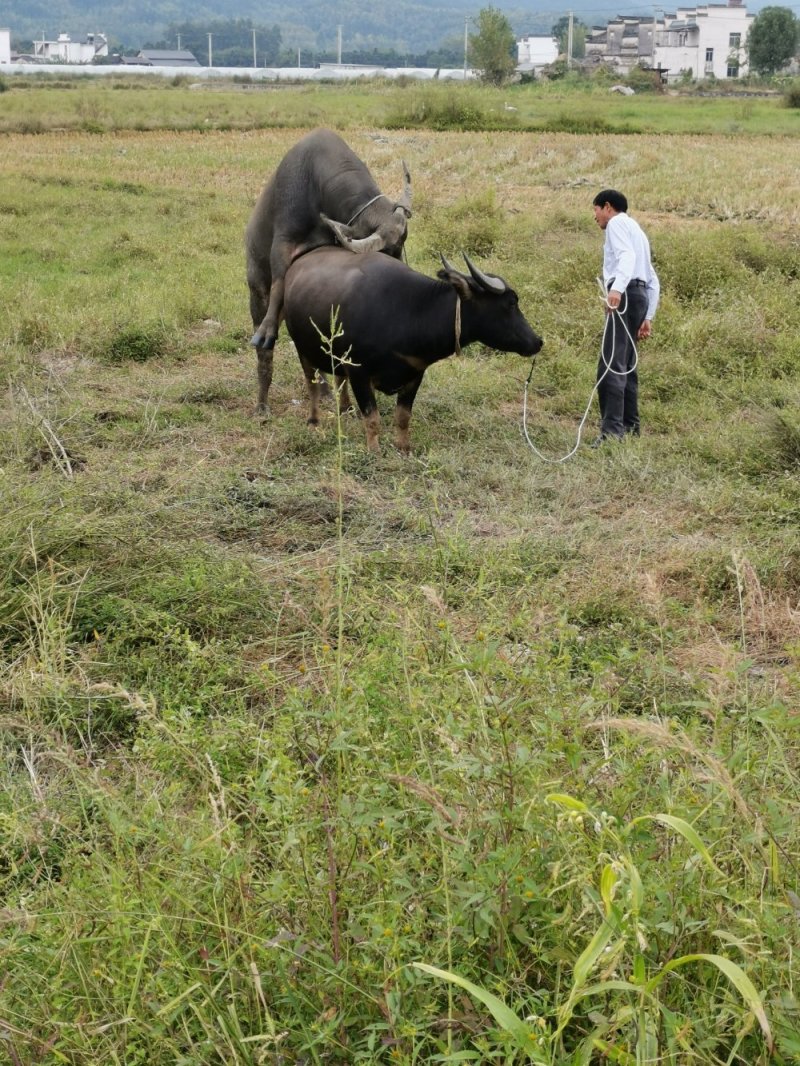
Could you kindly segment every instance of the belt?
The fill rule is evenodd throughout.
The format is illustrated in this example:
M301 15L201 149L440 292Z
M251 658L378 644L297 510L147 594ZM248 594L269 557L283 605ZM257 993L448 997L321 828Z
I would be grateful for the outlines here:
M647 284L644 280L638 279L634 279L629 282L628 288L634 287L647 288Z

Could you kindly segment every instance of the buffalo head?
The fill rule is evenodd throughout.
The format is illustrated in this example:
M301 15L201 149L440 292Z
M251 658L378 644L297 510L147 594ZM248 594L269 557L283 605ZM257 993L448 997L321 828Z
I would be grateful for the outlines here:
M332 230L338 243L343 247L355 253L363 253L371 251L382 251L396 258L400 258L407 233L407 222L411 215L411 179L407 165L403 160L404 186L400 200L395 202L382 193L365 203L348 222L340 222L321 214L322 221Z
M499 276L485 273L475 266L466 254L463 255L470 274L463 274L441 255L443 269L438 271L437 277L453 286L461 301L462 315L471 322L474 338L500 351L508 351L530 357L539 352L543 344L542 340L533 330L520 310L517 293Z

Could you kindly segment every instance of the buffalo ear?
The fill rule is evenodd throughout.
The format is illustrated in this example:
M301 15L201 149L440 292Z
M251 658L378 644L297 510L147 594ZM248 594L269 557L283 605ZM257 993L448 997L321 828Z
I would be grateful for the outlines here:
M440 269L437 273L437 277L453 286L458 296L463 300L471 299L473 294L470 279L458 271L448 265L444 269Z

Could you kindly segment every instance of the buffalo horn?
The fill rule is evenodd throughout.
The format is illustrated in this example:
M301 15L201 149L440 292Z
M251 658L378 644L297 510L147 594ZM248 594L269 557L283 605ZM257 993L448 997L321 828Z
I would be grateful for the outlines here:
M406 162L402 160L402 164L404 179L403 191L400 200L396 203L396 208L402 208L407 217L411 218L411 176Z
M359 240L351 237L346 226L322 214L322 219L334 233L339 243L349 250L355 253L363 253L374 250L382 250L384 243L383 237L377 232Z
M506 291L506 286L503 280L499 277L488 275L479 270L470 260L466 253L462 253L472 276L482 287L489 291L497 293L501 293Z
M364 238L359 239L347 238L345 244L348 249L355 253L365 253L371 251L378 251L382 250L385 244L384 238L377 231L372 234Z
M439 254L445 270L462 278L468 281L468 277L452 265L445 257L442 253Z

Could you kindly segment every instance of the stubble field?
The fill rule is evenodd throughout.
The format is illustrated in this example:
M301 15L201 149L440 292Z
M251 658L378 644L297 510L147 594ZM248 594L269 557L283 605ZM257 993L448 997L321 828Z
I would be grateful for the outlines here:
M16 1063L600 1063L759 1063L800 1061L796 944L800 909L800 533L800 208L796 194L800 139L783 135L594 135L389 129L363 122L342 132L388 194L399 194L405 158L415 190L407 259L426 274L462 251L515 286L531 324L545 339L528 392L528 434L552 458L570 451L593 382L603 316L596 285L603 244L589 205L598 188L622 187L650 237L664 293L654 336L641 351L642 438L610 451L582 448L565 464L544 464L528 448L520 426L527 361L473 347L428 372L411 421L412 458L391 448L391 400L384 397L382 455L368 456L359 420L330 411L318 433L306 427L302 373L285 335L279 343L270 421L258 422L241 234L262 181L305 129L4 133L0 155L0 562L0 775L0 1059ZM209 95L176 88L176 106L202 108ZM472 983L470 990L412 964L431 965Z

